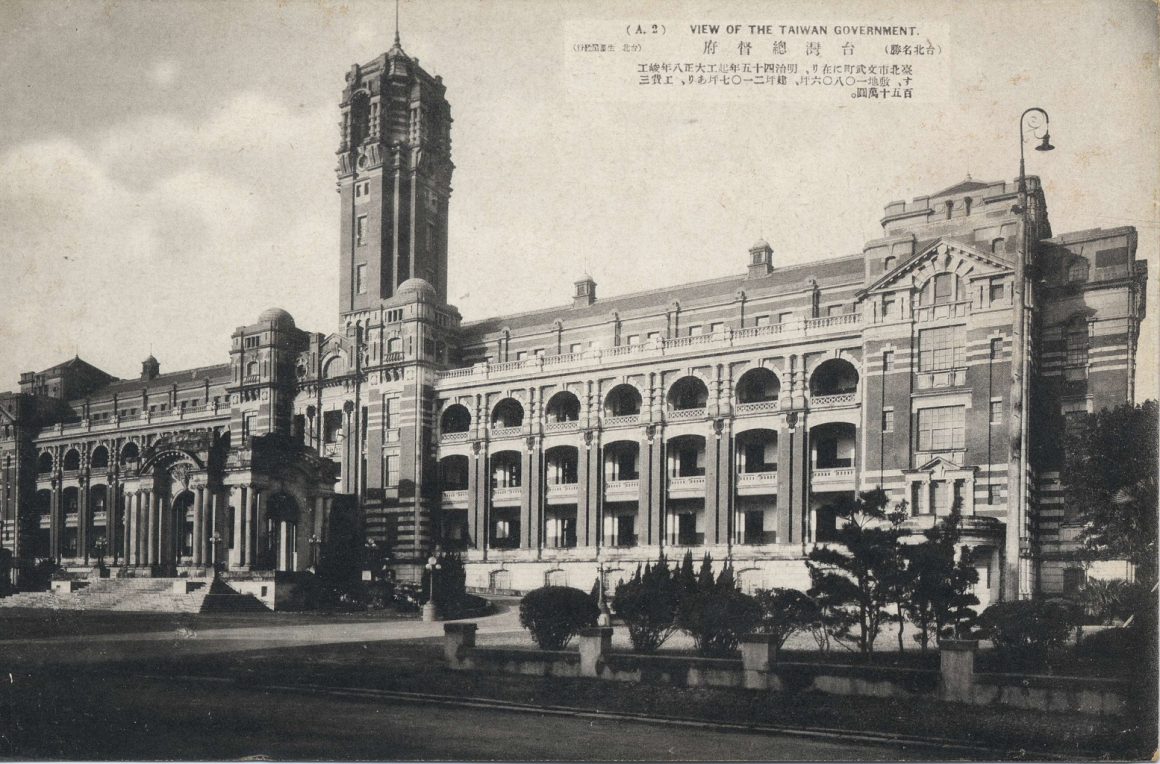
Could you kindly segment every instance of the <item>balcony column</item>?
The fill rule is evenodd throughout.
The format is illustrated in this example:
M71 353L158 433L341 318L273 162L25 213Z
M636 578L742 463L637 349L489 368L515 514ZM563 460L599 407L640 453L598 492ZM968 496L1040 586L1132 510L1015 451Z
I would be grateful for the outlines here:
M55 476L52 480L50 503L50 556L59 562L61 554L61 545L63 522L61 500L60 478Z
M159 563L159 540L161 531L159 521L159 491L151 490L146 493L147 516L147 532L145 542L145 561L150 567Z
M87 478L82 475L78 481L77 498L77 556L84 565L88 565L88 528L90 524L89 497L90 484Z
M735 471L732 466L732 419L721 419L714 423L714 432L710 439L711 443L707 445L709 452L707 460L707 510L709 501L713 501L714 509L712 513L707 512L707 544L731 544L730 532L731 514L733 509L734 479ZM712 470L714 474L710 475L708 470Z
M265 549L262 543L265 538L264 520L265 510L265 499L258 487L252 485L249 494L250 501L247 513L247 531L246 535L247 557L251 569L256 569L266 564L263 556Z
M133 493L127 492L123 496L124 506L124 530L121 541L123 556L123 564L127 566L133 564L132 543L132 539L134 528L132 515L133 503Z
M204 516L205 506L205 489L202 485L195 488L195 499L193 525L192 554L192 563L196 566L201 566L204 560L203 555L203 537L205 530Z
M143 493L139 487L133 493L131 499L132 528L130 545L131 555L131 564L136 567L141 565L143 560L141 550L145 527L145 523L142 509L143 505Z
M247 537L249 525L247 518L249 507L249 486L239 486L239 500L235 510L233 538L234 542L231 554L231 567L245 570L249 563Z
M488 535L486 519L487 491L490 484L487 473L488 453L486 441L473 441L471 445L471 451L469 456L467 498L468 544L486 553Z
M963 516L973 516L975 513L975 499L974 490L975 482L974 478L968 478L963 481L962 495L963 499L963 504L961 510Z
M591 529L599 529L598 509L601 490L600 441L598 430L587 430L582 433L583 444L578 451L576 520L576 547L596 546L598 533Z
M543 469L542 436L534 435L527 437L523 457L521 480L521 546L533 550L538 550L542 544L543 506Z
M638 534L640 541L645 545L664 545L664 496L667 484L663 442L663 425L656 424L643 427L640 443L640 456L638 517L644 519L644 532Z
M272 553L276 535L272 535L268 517L268 509L269 497L266 491L254 489L253 496L255 507L254 518L254 550L251 556L255 565L268 569L276 568L277 561Z
M106 549L111 559L112 564L116 565L120 557L120 537L117 532L117 525L118 511L121 505L120 497L121 489L120 483L115 480L106 484L106 514L105 527Z
M788 412L786 427L778 431L778 455L777 542L781 544L800 543L805 539L805 521L808 508L808 496L810 461L806 432L805 415L800 412ZM791 420L795 423L793 427L787 426Z

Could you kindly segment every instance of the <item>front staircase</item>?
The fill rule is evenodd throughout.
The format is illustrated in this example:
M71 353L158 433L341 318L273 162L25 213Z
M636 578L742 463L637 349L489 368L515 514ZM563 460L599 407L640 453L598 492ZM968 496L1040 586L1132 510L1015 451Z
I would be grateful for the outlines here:
M70 592L47 591L23 592L0 598L0 608L29 608L94 611L182 613L231 612L268 612L267 608L253 595L236 593L220 580L177 578L99 578L80 582L81 586Z

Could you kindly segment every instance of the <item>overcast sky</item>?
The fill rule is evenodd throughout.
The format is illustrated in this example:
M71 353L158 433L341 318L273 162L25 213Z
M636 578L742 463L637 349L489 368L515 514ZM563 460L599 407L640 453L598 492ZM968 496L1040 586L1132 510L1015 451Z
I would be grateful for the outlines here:
M1029 155L1027 172L1043 176L1054 232L1132 224L1139 229L1139 256L1150 260L1149 316L1138 358L1155 369L1160 178L1156 7L1147 2L787 3L628 3L402 0L402 46L430 72L442 75L452 107L454 175L450 225L450 298L468 320L569 302L573 280L588 269L603 296L743 272L748 245L764 235L782 265L854 253L879 233L885 203L933 192L962 180L1014 178L1018 170L1018 115L1029 105L1048 109L1056 152ZM273 304L289 310L302 328L329 333L337 327L338 198L334 190L338 108L346 70L391 46L394 3L279 0L275 2L4 2L0 8L0 242L0 390L16 388L19 372L47 367L76 354L117 376L135 376L151 348L165 371L227 361L230 332ZM757 99L749 103L582 103L567 98L562 65L568 17L719 22L786 19L808 23L949 23L950 103L855 103L809 106ZM1141 381L1141 396L1155 396L1155 371Z

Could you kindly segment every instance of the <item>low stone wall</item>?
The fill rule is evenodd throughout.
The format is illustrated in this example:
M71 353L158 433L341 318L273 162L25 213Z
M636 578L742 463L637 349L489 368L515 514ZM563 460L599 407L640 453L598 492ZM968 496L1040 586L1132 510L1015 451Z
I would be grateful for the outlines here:
M752 635L741 641L741 659L719 659L684 656L619 653L611 652L611 627L589 628L580 633L578 651L549 651L532 649L482 648L475 646L476 623L445 623L445 657L453 669L542 676L576 677L688 687L734 687L794 694L810 691L843 696L924 698L977 705L997 705L1052 712L1067 711L1092 715L1121 715L1127 712L1126 687L1123 681L1092 678L974 673L974 660L978 642L943 640L940 653L940 670L932 670L817 663L777 662L775 646L767 635Z

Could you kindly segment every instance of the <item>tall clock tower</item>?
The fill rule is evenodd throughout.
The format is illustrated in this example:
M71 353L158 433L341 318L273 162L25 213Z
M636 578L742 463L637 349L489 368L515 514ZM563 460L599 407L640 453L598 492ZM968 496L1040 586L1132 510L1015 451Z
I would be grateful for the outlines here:
M403 51L396 36L394 47L365 65L354 65L347 74L342 102L341 141L338 151L337 184L341 199L341 234L340 313L344 316L372 308L396 294L399 285L411 278L421 278L435 287L439 300L446 301L447 269L447 226L451 176L454 168L450 156L450 108L441 78L431 76Z

